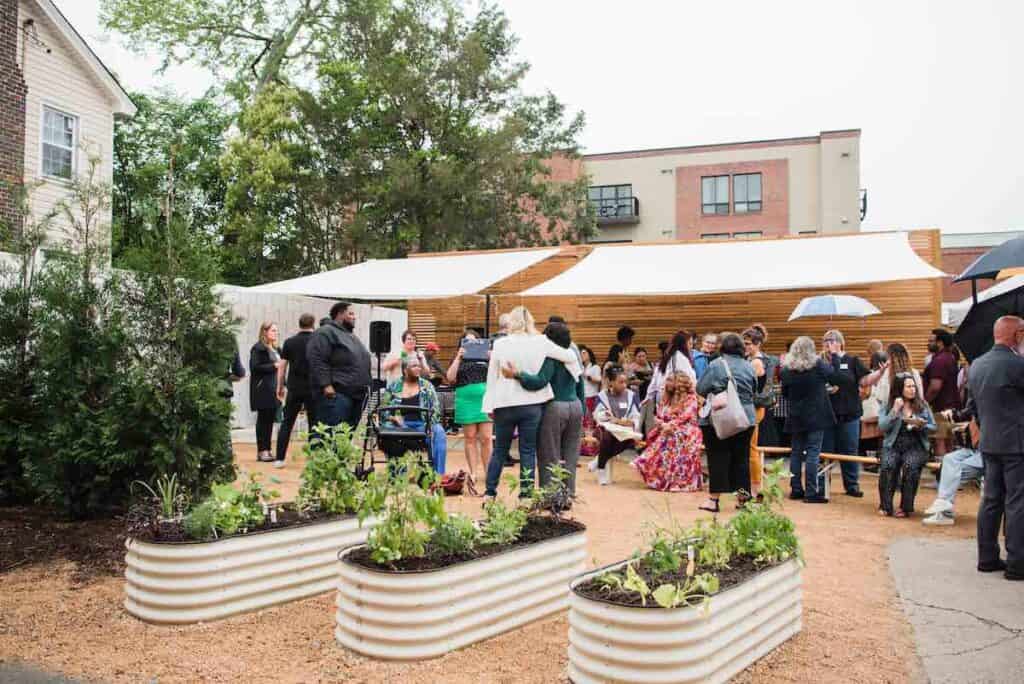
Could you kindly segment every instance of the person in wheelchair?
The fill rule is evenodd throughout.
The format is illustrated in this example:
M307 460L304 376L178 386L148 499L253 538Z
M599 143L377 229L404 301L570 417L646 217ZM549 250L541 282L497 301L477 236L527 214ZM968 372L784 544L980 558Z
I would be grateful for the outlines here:
M446 435L441 418L441 407L434 385L420 375L424 372L418 355L411 355L402 360L401 366L402 376L387 386L381 402L385 406L394 407L409 406L410 410L383 411L381 420L386 421L387 425L381 425L381 430L396 427L424 433L429 441L429 450L432 466L439 475L445 472L447 446Z

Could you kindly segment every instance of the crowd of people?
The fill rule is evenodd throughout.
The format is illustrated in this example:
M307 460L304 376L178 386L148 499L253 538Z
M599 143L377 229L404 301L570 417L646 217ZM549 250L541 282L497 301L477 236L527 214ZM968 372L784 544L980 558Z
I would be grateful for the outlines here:
M986 478L979 520L979 569L1004 569L995 537L1005 514L1009 576L1024 574L1024 321L1009 315L995 324L995 348L971 365L962 358L947 330L932 330L922 369L916 368L905 344L870 341L864 359L848 350L841 330L826 330L819 343L807 335L788 342L781 357L765 352L769 330L755 322L741 332L695 334L682 329L658 346L657 359L634 343L635 330L622 325L603 363L588 346L575 344L565 319L553 315L540 333L529 310L521 305L499 318L499 333L484 341L477 330L467 327L447 369L440 363L436 344L420 349L414 331L404 331L401 347L382 364L388 378L383 403L407 408L396 412L394 421L427 434L434 469L444 473L447 441L436 384L454 387L454 421L464 431L468 490L475 495L494 497L514 440L518 441L521 498L551 481L554 464L566 468L568 494L574 497L580 456L592 458L587 466L601 486L611 484L610 464L628 451L636 454L631 463L649 488L667 492L709 492L700 509L719 512L721 494L736 494L739 507L760 496L763 460L759 447L782 446L790 448L790 498L812 504L828 503L821 468L822 454L840 463L844 493L861 498L861 465L878 463L878 514L903 519L913 514L923 469L931 461L941 462L937 496L926 512L925 525L953 525L955 492L968 481ZM296 416L305 408L310 423L358 425L371 384L370 353L354 333L354 307L339 302L316 330L312 314L300 317L300 332L279 345L277 325L265 322L250 355L251 407L257 414L258 458L283 465ZM270 450L273 422L281 421L276 452Z

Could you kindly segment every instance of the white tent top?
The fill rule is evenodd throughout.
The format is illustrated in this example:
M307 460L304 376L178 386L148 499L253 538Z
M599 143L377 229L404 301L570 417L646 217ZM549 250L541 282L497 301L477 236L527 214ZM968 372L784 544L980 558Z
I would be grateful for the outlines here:
M958 302L943 304L943 323L952 326L959 326L966 317L973 304L973 297L968 297ZM978 292L977 298L979 303L1002 294L1024 286L1024 275L1018 275L1003 280L995 285Z
M598 246L585 259L561 274L522 293L527 296L558 296L671 295L821 288L890 281L945 277L944 273L928 264L914 252L905 233L868 233L859 235L797 239L649 245Z
M250 288L255 291L321 297L392 301L397 300L443 298L477 293L498 282L558 253L558 248L440 256L427 256L403 259L372 260L336 270Z

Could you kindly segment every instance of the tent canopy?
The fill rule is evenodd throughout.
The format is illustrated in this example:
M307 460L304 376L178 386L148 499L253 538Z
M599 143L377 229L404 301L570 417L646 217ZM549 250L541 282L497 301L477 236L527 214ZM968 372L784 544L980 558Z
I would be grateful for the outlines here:
M253 291L321 297L393 301L397 300L442 298L474 294L494 284L558 253L557 248L506 252L498 252L399 259L373 260L326 272L254 287Z
M677 295L819 288L893 281L945 277L944 273L927 263L914 252L905 233L866 233L859 235L797 239L651 245L598 246L585 259L561 274L522 293L527 296L554 296Z

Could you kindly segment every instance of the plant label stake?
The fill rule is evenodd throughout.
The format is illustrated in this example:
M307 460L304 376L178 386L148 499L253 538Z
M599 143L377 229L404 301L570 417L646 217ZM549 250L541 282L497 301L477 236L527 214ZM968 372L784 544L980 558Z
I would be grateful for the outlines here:
M695 549L693 544L689 544L687 548L687 556L688 560L687 562L686 573L687 577L693 577L695 570Z

